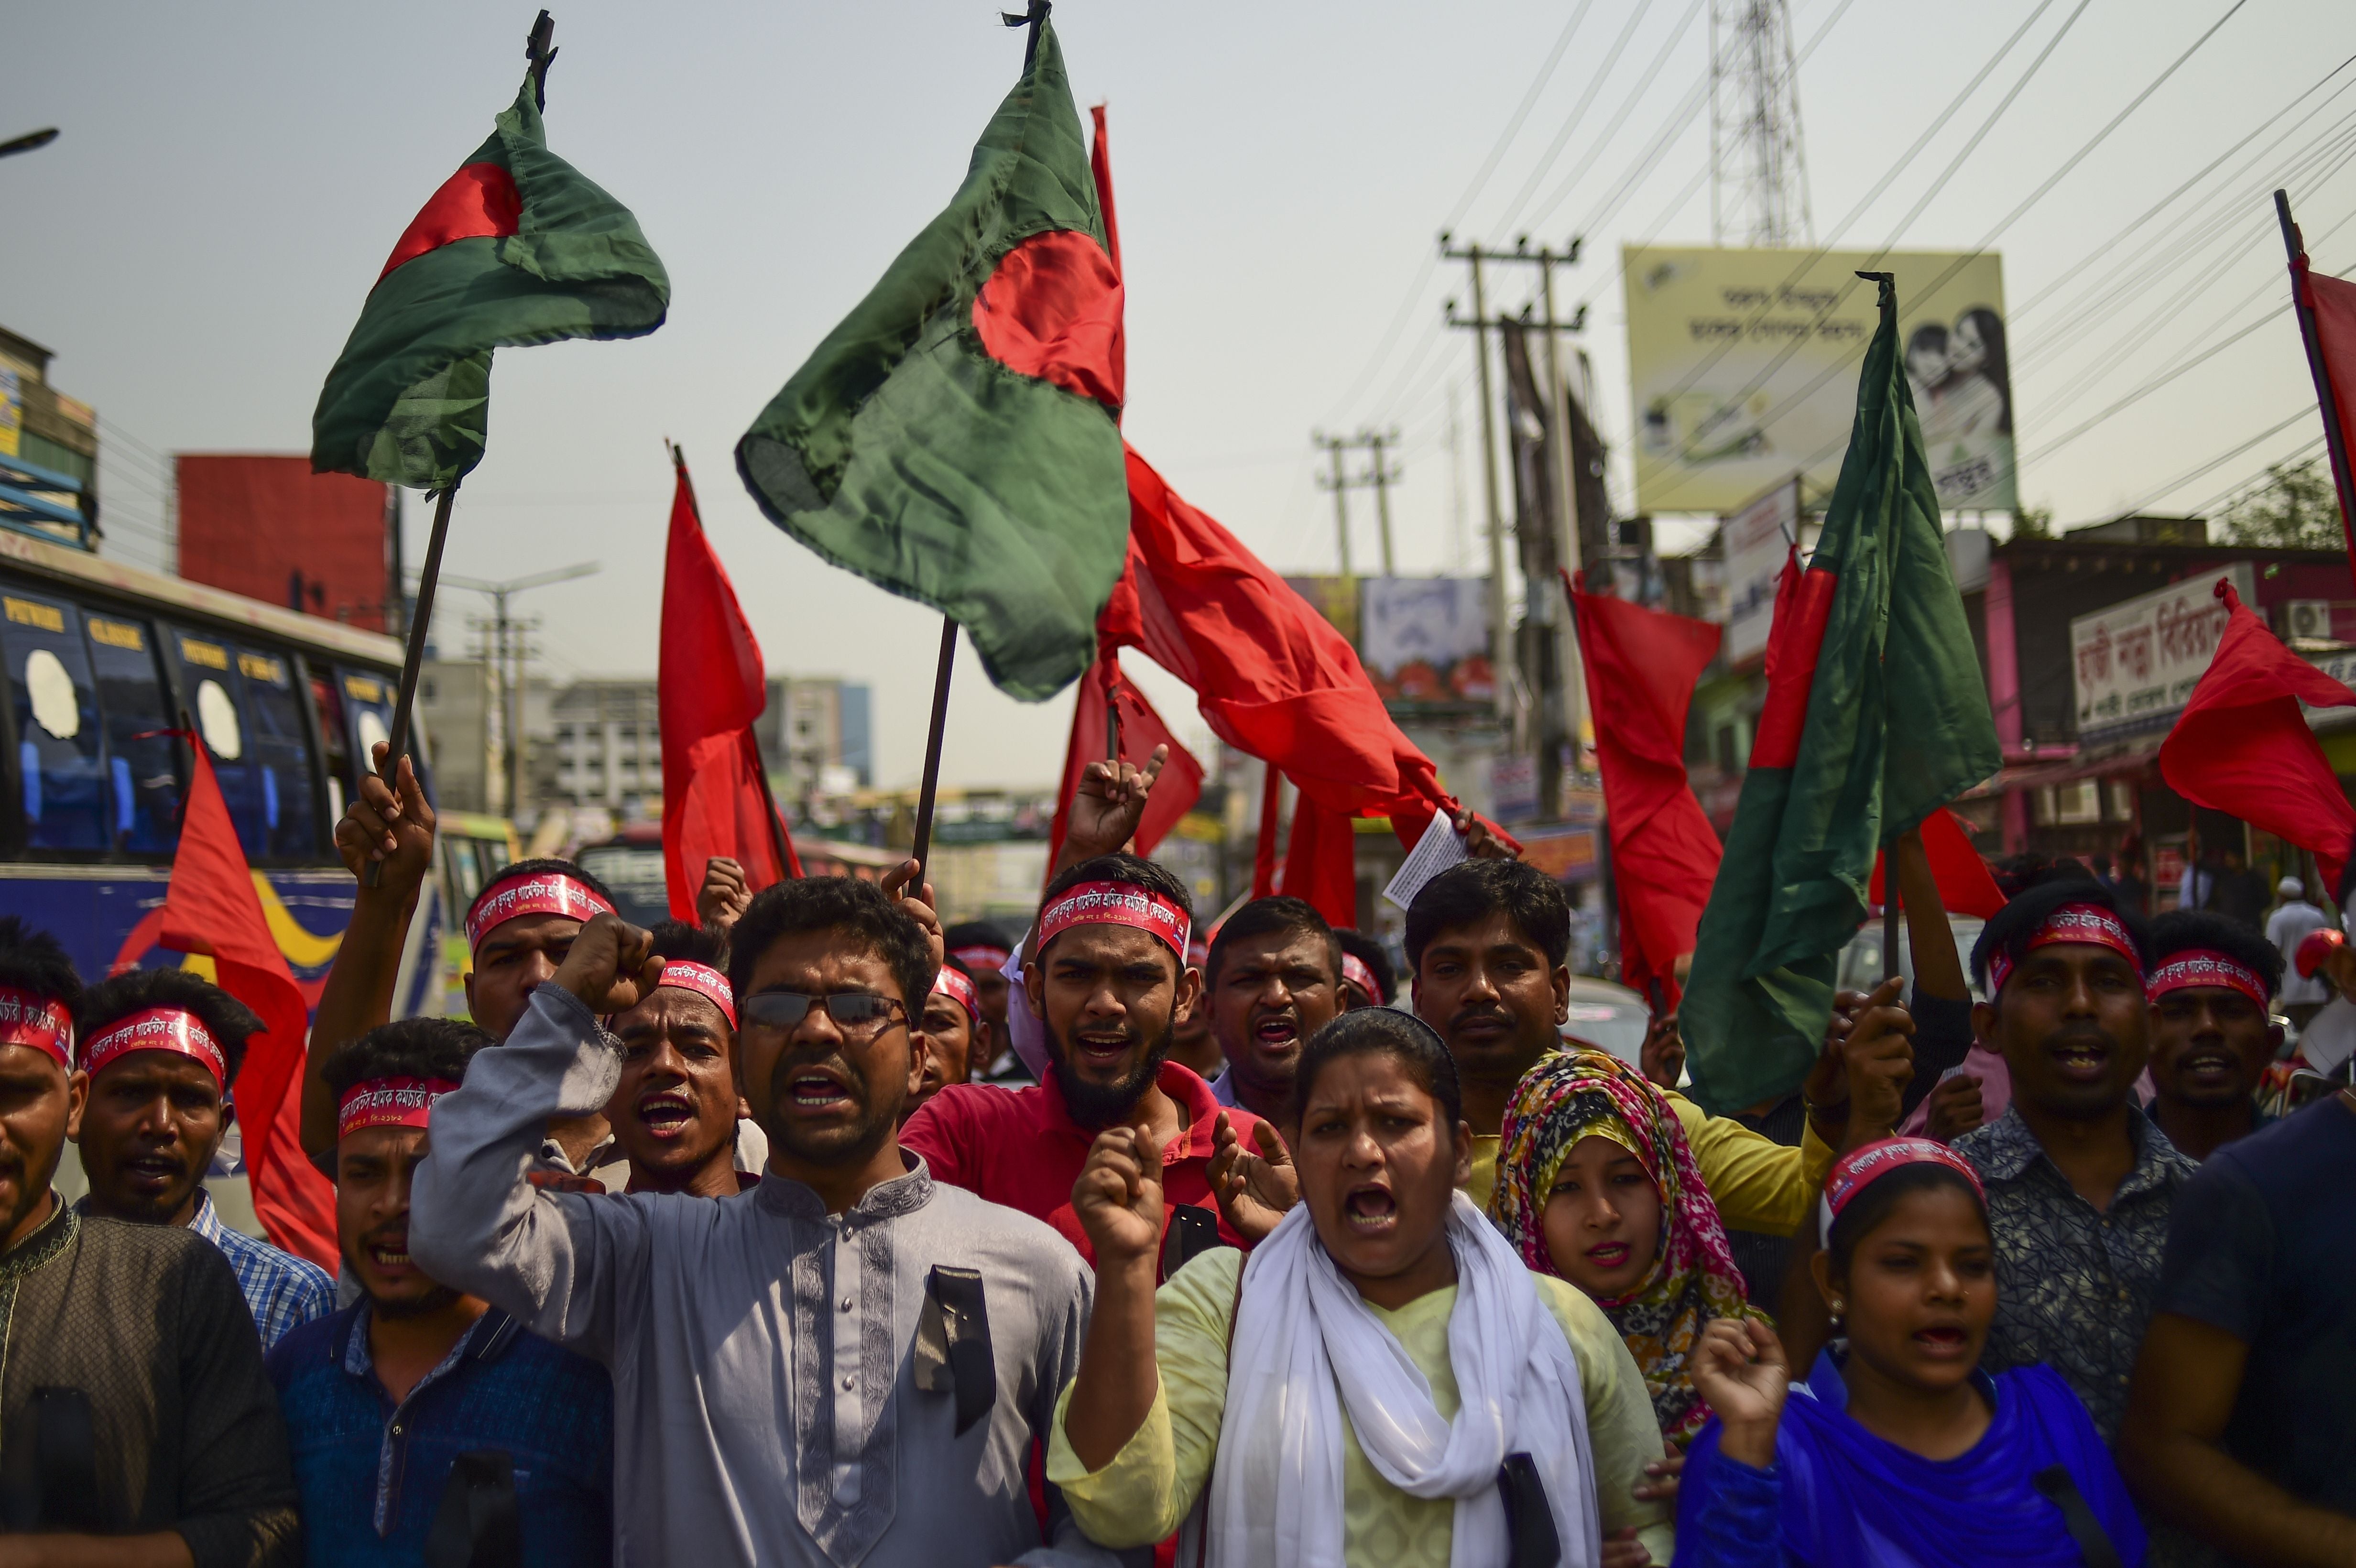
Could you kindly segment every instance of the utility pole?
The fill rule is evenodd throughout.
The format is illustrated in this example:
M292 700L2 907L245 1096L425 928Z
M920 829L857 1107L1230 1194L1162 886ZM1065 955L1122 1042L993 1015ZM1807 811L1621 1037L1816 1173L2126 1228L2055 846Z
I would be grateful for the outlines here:
M1340 572L1344 581L1354 577L1346 500L1347 483L1343 466L1344 450L1350 443L1344 439L1312 432L1312 443L1324 448L1331 462L1331 476L1318 479L1319 487L1330 490L1334 497Z
M1493 613L1503 627L1503 527L1494 473L1486 356L1487 331L1505 323L1486 317L1482 261L1534 264L1539 268L1542 319L1537 325L1545 336L1543 372L1553 461L1548 478L1556 501L1550 519L1556 556L1566 571L1579 571L1581 560L1566 382L1561 373L1558 334L1584 328L1584 308L1566 323L1556 316L1551 282L1555 266L1576 264L1581 245L1577 238L1559 252L1545 245L1532 251L1525 236L1511 251L1488 251L1475 244L1460 251L1447 249L1443 235L1443 256L1472 262L1475 312L1470 322L1456 317L1451 302L1450 325L1476 329L1482 385L1483 466L1492 528ZM1562 686L1560 699L1565 738L1575 750L1580 741L1585 691L1575 630L1549 584L1535 591L1545 597L1525 607L1527 618L1552 630ZM1501 680L1511 656L1510 635L1500 630L1493 640ZM1542 776L1552 777L1550 760L1540 757ZM1524 735L1519 743L1531 744L1536 737Z
M492 600L493 666L499 687L500 709L507 720L502 773L506 776L508 815L513 816L520 807L527 748L523 735L522 697L527 658L526 633L540 625L536 617L527 624L509 615L509 602L513 595L529 590L591 575L602 570L599 562L586 562L503 581L487 581L443 573L441 582L484 594Z
M1514 665L1511 629L1507 624L1503 519L1495 463L1495 447L1491 403L1487 315L1483 263L1486 253L1477 242L1461 251L1450 247L1451 235L1444 230L1440 237L1443 258L1469 261L1472 307L1471 323L1456 322L1451 303L1450 325L1469 325L1475 331L1476 371L1479 381L1481 468L1489 542L1491 642L1494 710L1501 727L1511 735L1519 717L1513 697Z
M1318 477L1318 485L1334 493L1343 576L1353 576L1344 492L1352 488L1371 488L1375 493L1380 533L1382 571L1385 578L1396 575L1393 537L1387 502L1387 487L1400 481L1401 474L1386 461L1386 448L1395 448L1400 441L1399 432L1395 428L1381 432L1363 430L1354 436L1341 437L1312 433L1312 443L1324 449L1331 462L1331 475ZM1343 453L1351 449L1367 450L1371 460L1367 471L1353 476L1344 474Z

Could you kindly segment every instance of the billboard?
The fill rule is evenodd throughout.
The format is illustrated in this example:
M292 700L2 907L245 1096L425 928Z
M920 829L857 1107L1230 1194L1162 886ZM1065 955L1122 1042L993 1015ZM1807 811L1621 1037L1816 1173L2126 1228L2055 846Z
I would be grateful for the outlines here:
M1893 272L1908 377L1943 510L2012 510L2016 506L2012 405L1999 257L1996 253L1857 252L1625 246L1622 251L1640 511L1727 513L1796 470L1814 489L1828 493L1837 478L1854 418L1858 368L1877 322L1877 290L1854 273L1865 268Z
M400 629L385 611L389 589L387 485L340 474L313 474L307 455L181 453L174 455L177 517L177 573L187 579L373 631Z
M2158 726L2181 709L2210 664L2230 615L2213 590L2220 576L2231 581L2245 603L2254 599L2252 568L2247 561L2198 573L2165 587L2071 621L2072 690L2080 741Z
M1486 578L1361 578L1357 646L1361 661L1386 704L1484 706L1494 700Z

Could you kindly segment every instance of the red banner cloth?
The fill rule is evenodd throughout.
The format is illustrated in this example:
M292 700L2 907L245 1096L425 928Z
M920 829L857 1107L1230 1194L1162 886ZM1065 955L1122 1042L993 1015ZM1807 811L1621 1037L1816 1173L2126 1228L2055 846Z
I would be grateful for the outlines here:
M2317 347L2331 392L2340 428L2329 435L2349 462L2356 464L2356 283L2312 272L2303 253L2291 264L2299 302L2311 310ZM2356 496L2338 491L2352 570L2356 571Z
M1309 902L1333 927L1352 929L1357 925L1355 834L1352 816L1323 805L1307 795L1296 797L1281 883L1282 893Z
M1147 856L1199 799L1205 776L1202 765L1176 739L1141 691L1120 677L1109 653L1089 667L1078 684L1077 698L1051 836L1049 864L1060 855L1067 830L1070 807L1087 763L1103 757L1106 741L1107 681L1110 678L1119 706L1119 755L1141 764L1157 746L1167 745L1170 752L1151 793L1132 844L1135 853Z
M678 460L663 585L659 685L663 782L663 840L669 903L673 918L694 923L696 897L708 859L725 856L741 863L752 891L802 872L770 791L754 729L766 704L766 664L727 575L704 536L684 460Z
M1565 581L1580 639L1621 912L1622 978L1642 992L1659 981L1670 1011L1678 1004L1676 961L1694 949L1697 927L1719 868L1722 845L1689 785L1683 755L1687 718L1695 685L1719 648L1723 629L1712 624L1648 609L1614 596L1588 593L1581 575Z
M1112 645L1139 647L1196 691L1204 720L1222 741L1277 766L1305 796L1346 816L1388 816L1401 841L1412 848L1436 811L1457 804L1439 787L1436 767L1396 726L1346 639L1221 525L1178 496L1138 453L1127 453L1131 516L1129 566L1098 620L1100 633Z
M2237 816L2251 826L2314 853L2324 885L2336 891L2356 829L2356 807L2351 807L2299 706L2356 707L2356 693L2288 650L2221 578L2215 592L2229 609L2229 621L2207 671L2158 751L2159 770L2169 785L2190 802Z
M309 1009L273 935L203 743L184 733L195 758L188 795L157 941L162 948L211 956L219 986L262 1019L264 1030L250 1039L232 1090L254 1209L270 1240L284 1250L333 1270L338 1263L334 1187L304 1156L299 1140L299 1089L306 1051Z
M1921 830L1928 860L1938 887L1942 905L1948 913L1991 918L2007 901L1986 861L1972 843L1967 829L1951 811L1940 810L1924 820ZM1884 903L1884 853L1877 858L1869 891L1869 903Z

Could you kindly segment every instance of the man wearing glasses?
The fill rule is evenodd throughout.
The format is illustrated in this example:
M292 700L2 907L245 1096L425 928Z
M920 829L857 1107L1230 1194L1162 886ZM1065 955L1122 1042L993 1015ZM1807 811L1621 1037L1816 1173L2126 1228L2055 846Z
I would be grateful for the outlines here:
M1090 1287L1081 1260L1044 1224L940 1183L896 1139L901 1107L920 1080L924 1056L910 1029L941 958L937 924L926 904L848 878L778 883L755 898L733 931L728 980L738 1005L737 1081L771 1151L758 1188L716 1200L665 1193L595 1197L536 1189L527 1178L544 1124L605 1105L622 1074L623 1049L597 1019L627 1009L661 981L650 935L607 912L590 919L505 1044L471 1061L464 1085L436 1104L430 1154L413 1178L410 1243L420 1266L613 1369L616 1398L616 1560L622 1564L1106 1564L1123 1560L1084 1541L1051 1488L1045 1543L1025 1480L1026 1461L1079 1357Z

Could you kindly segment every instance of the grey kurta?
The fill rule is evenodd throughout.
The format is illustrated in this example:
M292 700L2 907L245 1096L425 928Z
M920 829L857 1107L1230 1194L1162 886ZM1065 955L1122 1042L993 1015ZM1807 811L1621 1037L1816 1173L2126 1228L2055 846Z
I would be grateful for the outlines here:
M1024 1477L1033 1436L1047 1431L1057 1394L1077 1370L1092 1283L1076 1252L1043 1222L932 1181L921 1162L834 1217L809 1187L769 1173L758 1188L723 1200L669 1195L594 1196L538 1190L526 1181L548 1119L601 1110L619 1080L621 1050L575 997L547 984L507 1043L473 1059L464 1085L434 1106L430 1152L414 1177L410 1239L416 1260L435 1278L485 1297L541 1334L607 1364L615 1380L616 1562L625 1564L776 1564L928 1568L1002 1563L1097 1565L1128 1560L1088 1543L1052 1497L1054 1544L1043 1545ZM990 1417L957 1437L952 1395L916 1388L912 1347L935 1264L981 1272L998 1391Z

